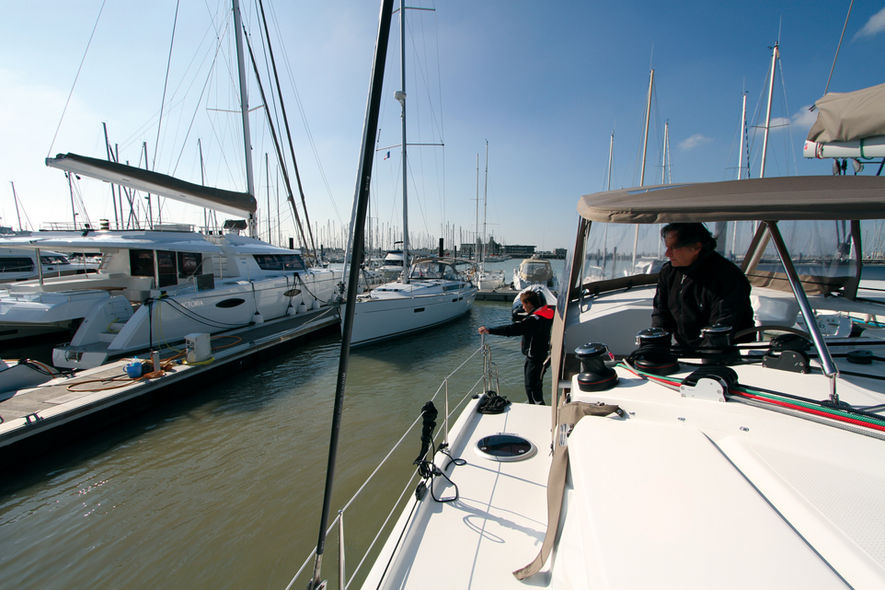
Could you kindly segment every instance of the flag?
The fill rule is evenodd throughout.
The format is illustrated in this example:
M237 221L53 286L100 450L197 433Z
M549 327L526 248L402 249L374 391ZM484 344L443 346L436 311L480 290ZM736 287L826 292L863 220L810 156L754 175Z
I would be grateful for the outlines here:
M387 151L383 159L389 159L390 155L390 151Z

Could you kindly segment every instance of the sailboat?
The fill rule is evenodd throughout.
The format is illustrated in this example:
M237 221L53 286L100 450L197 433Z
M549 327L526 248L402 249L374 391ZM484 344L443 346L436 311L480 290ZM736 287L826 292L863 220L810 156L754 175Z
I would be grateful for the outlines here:
M351 344L362 345L419 331L447 322L468 312L476 297L477 289L457 267L458 261L440 256L420 259L412 261L409 257L407 151L405 73L405 10L400 9L401 57L400 65L402 90L396 92L395 97L401 107L403 236L402 251L402 274L398 280L384 284L356 297Z
M481 243L476 244L479 248L476 258L480 261L474 280L474 282L480 290L493 290L504 286L505 282L505 276L503 270L487 270L484 265L487 260L487 250L488 244L486 232L487 199L488 195L488 141L486 141L485 168L485 176L483 196L483 229ZM478 201L478 174L479 170L477 165L477 203Z
M90 230L70 232L44 232L0 240L0 245L34 250L49 249L72 252L97 251L104 253L101 268L95 273L19 283L0 293L0 327L11 325L19 329L52 325L74 325L76 329L70 342L53 349L53 364L67 368L91 368L118 357L177 342L192 334L213 334L267 321L269 331L286 329L286 318L322 308L322 313L335 315L342 271L310 266L300 251L271 245L256 238L255 212L257 208L252 169L241 18L238 0L232 0L236 35L247 186L246 193L198 185L153 171L75 154L60 154L45 161L51 167L246 218L226 221L227 233L208 236L189 230Z

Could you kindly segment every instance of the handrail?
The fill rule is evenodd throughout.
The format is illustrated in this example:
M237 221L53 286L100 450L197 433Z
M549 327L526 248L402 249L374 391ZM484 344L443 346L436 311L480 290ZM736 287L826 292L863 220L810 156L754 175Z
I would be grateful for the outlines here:
M449 419L477 390L481 386L486 390L494 372L497 381L496 368L491 359L490 349L483 339L482 344L444 378L429 401L434 401L443 393L445 407L443 419L443 426L434 436L435 441L442 437L448 443ZM423 415L419 412L418 416L406 429L402 435L393 445L359 487L338 511L335 517L324 532L327 538L337 527L340 537L343 536L343 522L344 515L401 445L417 425L423 421ZM389 512L351 574L350 579L346 581L343 576L344 572L343 553L344 539L339 538L339 587L345 589L358 573L377 542L382 532L396 512L397 508L413 485L413 481L418 473L417 467L409 478ZM450 410L448 398L448 381L480 353L484 354L482 375L470 385L459 401ZM292 589L299 578L316 555L315 547L295 573L286 587L286 590Z

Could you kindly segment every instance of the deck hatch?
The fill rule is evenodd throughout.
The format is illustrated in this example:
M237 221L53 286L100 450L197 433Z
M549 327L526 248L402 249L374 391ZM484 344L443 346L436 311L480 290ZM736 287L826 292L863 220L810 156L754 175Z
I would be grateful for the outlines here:
M519 461L533 456L537 451L537 447L530 441L516 434L504 433L501 433L484 437L477 442L476 450L479 455L490 460L501 461Z

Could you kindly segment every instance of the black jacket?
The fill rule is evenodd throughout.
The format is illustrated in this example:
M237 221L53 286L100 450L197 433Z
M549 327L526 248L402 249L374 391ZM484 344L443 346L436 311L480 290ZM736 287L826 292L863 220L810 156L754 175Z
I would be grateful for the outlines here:
M753 326L753 311L749 300L750 284L739 268L714 251L701 252L700 257L691 266L675 268L667 261L660 270L652 317L652 326L664 328L672 333L681 346L696 347L700 342L700 329L715 324L729 325L735 332Z
M550 336L554 313L551 307L545 305L537 309L530 315L523 320L507 325L489 328L489 334L508 336L522 336L521 347L523 353L530 359L542 361L546 358L549 350Z

